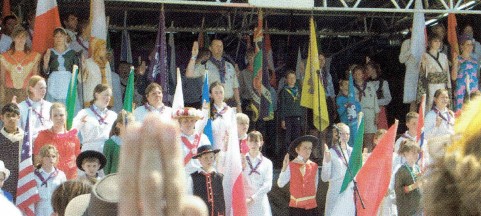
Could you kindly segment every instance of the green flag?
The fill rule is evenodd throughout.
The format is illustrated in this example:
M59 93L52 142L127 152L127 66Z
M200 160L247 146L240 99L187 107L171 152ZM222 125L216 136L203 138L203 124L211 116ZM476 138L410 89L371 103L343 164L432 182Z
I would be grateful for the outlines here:
M353 179L356 175L362 166L363 160L362 158L364 130L364 120L362 112L360 112L359 115L359 119L360 121L354 142L353 150L351 155L349 159L349 166L352 172L353 177L351 175L348 169L346 171L340 193L342 193Z
M70 130L72 126L73 120L75 113L76 104L77 96L77 88L78 66L74 65L72 70L72 74L68 89L66 101L67 115L67 130Z
M125 92L123 108L126 111L131 113L133 110L133 106L134 88L134 68L132 65L131 68L129 75L128 81Z

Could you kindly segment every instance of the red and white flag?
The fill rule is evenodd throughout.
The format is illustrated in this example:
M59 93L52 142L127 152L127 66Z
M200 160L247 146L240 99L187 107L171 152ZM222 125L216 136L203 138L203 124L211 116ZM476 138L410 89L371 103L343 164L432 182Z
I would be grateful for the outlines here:
M36 15L34 29L33 39L32 46L32 50L40 53L44 53L48 48L53 47L53 32L56 28L61 27L58 8L56 0L38 0L37 2Z
M31 110L30 108L27 117L24 136L20 154L21 158L20 159L18 183L17 185L16 204L19 209L25 214L23 215L31 216L35 216L35 203L39 201L40 199L38 192L37 185L34 176L34 169L32 161L32 139L30 127L30 122Z

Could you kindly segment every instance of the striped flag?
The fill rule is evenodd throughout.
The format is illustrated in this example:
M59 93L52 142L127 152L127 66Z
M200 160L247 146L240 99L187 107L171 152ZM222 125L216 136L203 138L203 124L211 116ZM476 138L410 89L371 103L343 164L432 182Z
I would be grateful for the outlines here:
M155 53L154 57L150 63L149 67L148 76L150 80L155 82L162 86L162 92L164 96L163 101L164 104L169 104L168 96L170 91L169 88L168 81L167 56L166 37L165 20L165 16L163 6L159 16L159 24L156 41L155 48Z
M241 159L238 136L237 135L237 128L236 117L235 112L231 111L232 112L228 112L231 116L226 117L231 119L231 124L228 130L229 138L229 142L227 150L225 153L225 164L223 164L224 169L223 172L224 176L223 181L224 194L226 211L226 216L243 216L247 215L246 198L245 198Z
M262 89L263 67L263 37L263 23L262 10L259 10L258 17L258 25L254 31L254 40L255 54L253 66L253 85L254 93L252 97L253 102L251 107L253 114L252 120L255 122L260 118L262 118L260 115L261 105Z
M10 0L3 0L3 4L2 17L4 17L10 15L11 15L11 9Z
M271 49L270 46L270 38L268 41L268 35L263 36L265 37L264 45L262 48L263 50L262 55L263 53L262 74L261 99L259 118L261 118L265 121L268 121L274 119L274 113L272 99L270 89L270 75L269 71L271 68L274 72L274 68L269 66L269 52L268 48ZM271 55L272 58L272 52L270 49Z
M40 53L44 53L48 48L53 47L53 33L54 29L61 26L58 8L56 0L38 0L37 3L33 37L32 46L32 50Z
M422 56L425 51L426 46L425 31L425 20L424 13L422 12L414 12L413 19L412 31L411 42L411 53L414 58L415 59L417 64L419 64ZM423 8L422 0L416 0L415 3L414 9L418 10L422 10Z
M202 103L206 103L209 111L210 109L210 101L209 90L208 73L205 73L204 84L203 83L202 96ZM210 117L207 121L206 125L204 128L204 133L208 138L211 144L213 144L215 143L213 137L212 124L212 120Z
M67 130L69 130L72 128L73 120L75 116L76 103L77 97L77 87L78 81L77 83L78 71L78 66L74 64L72 74L69 85L66 99L67 123Z
M346 170L344 177L343 184L342 184L340 193L341 193L346 190L348 186L356 175L362 166L363 160L362 156L363 152L363 148L364 128L364 120L362 112L360 112L358 117L359 121L359 125L357 129L357 133L355 138L355 142L351 155L349 159L349 166L351 170L351 172L348 171L350 170ZM351 177L351 173L352 171L352 175Z
M134 68L135 67L131 66L127 84L125 92L123 107L123 110L132 113L133 109L134 87Z
M24 136L20 154L19 174L18 181L16 199L16 204L19 209L27 216L31 216L35 215L35 203L39 201L40 199L37 188L36 182L34 178L34 167L32 161L32 139L30 127L30 118L32 111L30 108L27 117Z
M90 0L90 16L91 36L89 44L90 44L89 49L89 56L92 56L95 49L94 47L100 45L99 43L102 42L104 46L107 42L107 21L105 13L105 5L104 0Z
M273 72L272 75L269 80L270 85L274 88L278 87L277 86L277 83L275 70L273 58L272 46L270 37L271 36L267 33L264 34L265 40L264 46L265 48L267 59L267 68ZM268 31L268 27L267 22L266 20L266 26L265 30Z

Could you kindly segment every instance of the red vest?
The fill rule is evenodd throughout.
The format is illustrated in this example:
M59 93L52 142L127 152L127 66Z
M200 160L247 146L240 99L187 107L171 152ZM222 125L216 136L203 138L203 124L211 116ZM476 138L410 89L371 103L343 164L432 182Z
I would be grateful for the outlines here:
M296 162L290 162L289 166L291 174L290 183L290 193L291 195L289 205L290 207L306 209L306 210L315 208L317 207L316 196L316 190L317 192L316 183L316 176L318 169L318 165L312 161L308 161L305 165L305 174L303 177L300 170L304 164L294 163Z

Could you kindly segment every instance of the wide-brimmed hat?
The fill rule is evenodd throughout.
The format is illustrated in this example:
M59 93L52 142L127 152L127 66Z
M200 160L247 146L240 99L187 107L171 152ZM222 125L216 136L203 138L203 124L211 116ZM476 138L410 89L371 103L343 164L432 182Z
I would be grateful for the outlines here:
M212 149L214 148L210 145L204 145L197 148L197 153L191 158L196 159L202 155L208 153L213 153L215 154L219 152L221 150L219 149Z
M198 120L203 118L204 116L203 112L200 110L190 107L184 107L186 108L181 108L173 111L172 116L172 118L176 119L185 118L194 118Z
M7 180L8 179L10 175L10 171L6 168L4 163L1 159L0 161L0 172L3 172L5 175L5 180Z
M106 164L107 161L105 156L100 152L92 150L88 150L81 153L77 156L76 163L79 170L85 171L82 167L82 163L85 158L96 158L98 159L100 163L100 167L99 170L103 169L103 168Z
M86 194L80 195L71 200L68 204L65 210L65 216L81 216L86 215L90 216L111 215L117 215L118 210L119 196L120 198L119 175L115 173L106 176L94 185L90 194Z
M310 135L305 135L295 139L295 140L290 143L289 148L289 154L293 156L293 157L297 157L298 154L297 153L295 149L303 142L306 141L311 142L312 144L313 149L317 146L319 141L317 137Z

